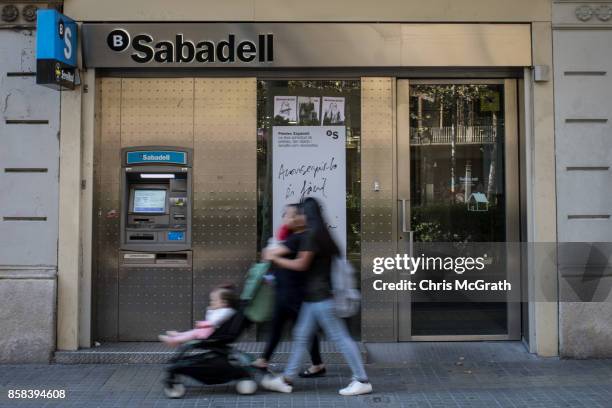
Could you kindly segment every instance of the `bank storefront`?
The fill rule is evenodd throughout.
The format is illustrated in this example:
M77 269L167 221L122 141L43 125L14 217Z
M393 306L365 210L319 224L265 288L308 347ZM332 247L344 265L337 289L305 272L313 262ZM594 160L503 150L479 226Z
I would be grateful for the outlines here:
M520 241L520 109L524 109L525 70L532 66L531 24L272 23L82 23L83 64L94 92L93 191L91 341L150 341L163 330L187 328L206 306L206 295L213 286L228 281L238 282L280 223L283 206L311 195L323 200L330 227L343 250L361 273L363 298L361 313L350 321L352 333L364 341L455 340L475 339L517 340L522 338L520 250L501 256L489 255L499 275L515 286L513 300L506 294L494 299L433 299L431 294L376 290L373 258L403 254L424 255L419 243L443 243L434 252L449 255L458 245L491 245ZM144 171L125 162L125 153L132 150L149 152L182 151L189 156L189 175L169 172L164 163L153 161ZM405 275L398 269L387 274L386 280L400 281ZM253 331L251 340L262 336Z

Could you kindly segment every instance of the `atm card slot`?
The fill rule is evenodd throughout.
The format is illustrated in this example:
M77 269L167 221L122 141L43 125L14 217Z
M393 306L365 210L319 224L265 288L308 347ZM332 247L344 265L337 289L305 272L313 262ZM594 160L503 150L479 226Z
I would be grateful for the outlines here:
M140 264L147 265L155 265L156 258L156 254L150 253L124 253L122 259L122 265L136 265Z
M155 235L153 234L141 234L137 235L130 235L129 238L130 241L154 241L155 239Z
M161 253L157 255L156 264L188 264L188 258L187 254L183 253Z

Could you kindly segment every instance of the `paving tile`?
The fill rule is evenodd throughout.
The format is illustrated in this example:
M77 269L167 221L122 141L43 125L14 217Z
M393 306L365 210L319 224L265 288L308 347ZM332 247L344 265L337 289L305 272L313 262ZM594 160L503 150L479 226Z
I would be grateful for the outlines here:
M233 385L203 386L191 380L185 398L178 400L169 400L164 397L161 381L165 366L160 364L0 365L0 407L90 407L111 408L115 407L246 408L322 408L326 407L369 408L467 407L474 408L549 408L612 407L612 360L573 360L543 359L523 354L512 360L513 350L497 350L487 346L482 353L456 346L437 351L423 346L424 355L417 357L413 350L404 352L405 363L381 360L366 367L376 391L373 395L354 397L341 397L336 392L350 380L350 373L344 365L330 365L326 377L308 380L296 379L294 394L287 395L272 393L260 390L253 396L240 396L235 393ZM64 389L67 396L64 400L24 400L8 399L7 392L11 389ZM373 354L386 354L385 350L375 350Z

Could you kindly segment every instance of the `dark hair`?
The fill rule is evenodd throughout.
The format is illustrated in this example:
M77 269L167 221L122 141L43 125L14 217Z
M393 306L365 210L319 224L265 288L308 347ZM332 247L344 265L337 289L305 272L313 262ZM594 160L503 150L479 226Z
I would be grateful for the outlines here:
M338 255L340 252L337 245L331 236L328 229L327 224L324 218L318 201L312 197L308 197L303 201L299 207L300 212L306 216L306 221L307 227L311 230L320 249L324 254L331 255Z
M295 208L297 212L298 211L299 211L300 204L296 203L289 203L284 206L283 216L285 213L286 209L291 208Z
M236 289L236 286L233 284L223 284L215 287L212 291L218 291L220 299L226 303L230 308L235 308L238 306L239 300Z

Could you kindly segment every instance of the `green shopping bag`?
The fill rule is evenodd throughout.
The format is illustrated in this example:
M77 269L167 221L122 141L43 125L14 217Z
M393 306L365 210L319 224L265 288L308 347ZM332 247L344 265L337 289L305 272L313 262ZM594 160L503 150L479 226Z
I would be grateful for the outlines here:
M245 316L250 320L257 323L265 322L272 318L274 302L274 289L272 285L266 282L265 275L269 270L270 264L267 262L261 262L252 265L248 271L243 290L240 296L241 300L247 301L248 305L244 311Z

